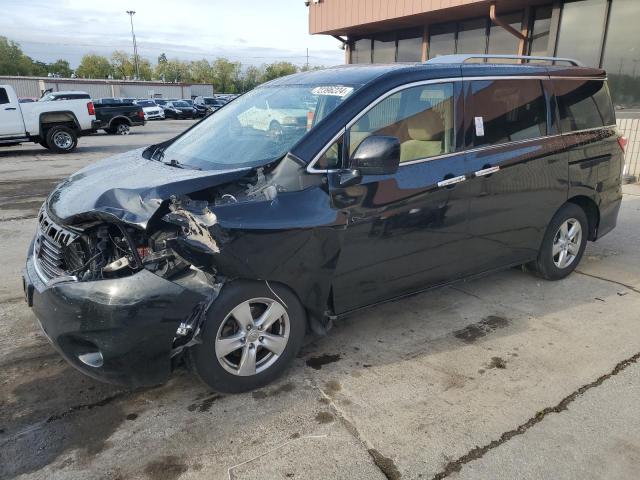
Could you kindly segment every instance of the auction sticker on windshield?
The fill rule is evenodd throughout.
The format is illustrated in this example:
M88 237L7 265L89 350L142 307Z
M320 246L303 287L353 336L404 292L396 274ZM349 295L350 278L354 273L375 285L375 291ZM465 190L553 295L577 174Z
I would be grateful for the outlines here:
M311 93L314 95L320 95L333 96L344 97L348 95L353 92L353 87L339 86L321 86L313 89Z

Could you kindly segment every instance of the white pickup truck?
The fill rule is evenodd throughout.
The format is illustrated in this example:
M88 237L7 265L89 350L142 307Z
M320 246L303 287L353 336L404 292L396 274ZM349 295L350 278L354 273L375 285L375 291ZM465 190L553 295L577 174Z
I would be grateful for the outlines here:
M77 145L77 138L83 134L92 133L99 127L99 123L96 119L94 106L90 99L66 100L41 102L19 103L18 98L13 88L9 85L0 85L0 146L16 145L25 142L35 142L56 153L67 153L73 151Z

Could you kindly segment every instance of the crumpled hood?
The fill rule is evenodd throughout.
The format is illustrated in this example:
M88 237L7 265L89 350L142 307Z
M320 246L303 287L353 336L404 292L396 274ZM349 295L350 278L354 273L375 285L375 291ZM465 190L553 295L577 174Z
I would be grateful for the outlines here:
M169 199L172 195L183 195L226 183L242 177L248 173L249 168L205 171L184 169L168 166L158 161L148 160L142 157L142 153L146 149L142 148L105 159L82 169L58 185L47 199L47 208L49 213L62 224L72 224L101 217L114 217L126 223L146 228L147 223L164 201Z

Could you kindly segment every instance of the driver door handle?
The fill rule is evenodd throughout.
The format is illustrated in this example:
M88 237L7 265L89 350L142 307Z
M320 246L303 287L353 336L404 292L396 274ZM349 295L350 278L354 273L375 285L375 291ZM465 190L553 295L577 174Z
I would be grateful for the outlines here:
M5 110L16 110L16 107L6 107Z
M450 178L446 178L441 181L438 182L438 187L446 187L451 186L464 181L466 180L466 176L465 175L461 175L459 176L452 177Z
M475 172L475 177L487 176L497 172L500 170L500 166L493 166L491 167L486 167L482 169Z

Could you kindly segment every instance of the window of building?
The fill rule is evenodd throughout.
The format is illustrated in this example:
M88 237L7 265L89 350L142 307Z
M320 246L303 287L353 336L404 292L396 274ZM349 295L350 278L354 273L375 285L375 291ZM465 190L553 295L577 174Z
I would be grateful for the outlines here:
M598 81L560 80L554 82L560 117L561 130L567 132L601 127L605 125L615 125L615 118L606 82Z
M484 80L471 82L471 94L469 111L472 118L473 144L476 147L529 139L547 135L546 114L546 104L541 82L537 80Z
M430 26L429 53L429 58L435 58L442 55L447 55L454 54L456 50L456 24L444 24L442 25L436 25Z
M500 55L517 55L520 40L501 26L493 24L491 24L488 45L488 53ZM501 19L507 23L517 31L521 31L522 27L523 12L519 12L513 14L505 15L501 15ZM490 61L497 63L513 63L513 60L507 60L493 59Z
M395 32L390 34L385 34L374 37L373 46L373 63L394 63L396 60L396 43Z
M399 32L397 46L397 62L418 62L422 60L422 51L423 35L422 28L418 30L412 30Z
M0 88L0 104L5 104L9 103L9 100L8 95L6 89L2 88Z
M351 51L351 63L358 64L367 63L371 63L371 39L363 38L352 43L353 47Z
M486 52L487 44L487 19L476 19L459 23L457 41L456 52L460 54L483 54Z
M640 40L638 40L638 27L640 23L640 0L614 0L611 6L609 25L604 53L603 66L607 71L613 98L615 104L627 108L640 106Z
M394 136L399 139L401 146L401 163L435 156L452 152L455 144L454 126L453 83L444 83L408 88L388 97L370 110L353 125L349 132L349 155L353 154L359 144L366 138L373 135Z
M607 8L607 0L576 0L578 1L565 2L562 11L557 50L557 56L577 59L589 66L599 67L602 42L605 24L604 20Z
M533 24L530 39L530 55L535 56L552 56L552 48L549 48L550 33L551 29L552 7L550 6L541 7L535 8Z

